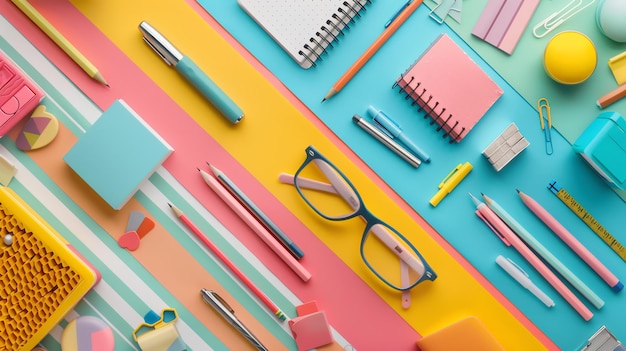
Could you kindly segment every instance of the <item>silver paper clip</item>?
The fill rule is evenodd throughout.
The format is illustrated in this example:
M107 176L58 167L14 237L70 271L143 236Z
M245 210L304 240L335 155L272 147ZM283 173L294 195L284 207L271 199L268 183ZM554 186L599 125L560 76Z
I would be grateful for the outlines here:
M553 146L551 138L551 130L552 126L551 117L550 106L548 100L545 98L540 98L538 101L538 108L540 121L541 125L541 129L544 130L546 149L546 154L551 155L553 152ZM546 122L543 122L545 118Z
M570 18L589 6L595 2L595 0L572 0L560 10L553 13L533 27L533 35L537 38L541 38L543 37Z

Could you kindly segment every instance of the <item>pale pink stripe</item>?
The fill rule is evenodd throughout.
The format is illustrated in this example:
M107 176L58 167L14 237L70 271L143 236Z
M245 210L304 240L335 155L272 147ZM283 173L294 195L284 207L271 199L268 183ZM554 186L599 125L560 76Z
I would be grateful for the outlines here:
M499 48L508 54L512 54L521 36L525 30L539 3L539 0L524 0L509 28L500 43Z

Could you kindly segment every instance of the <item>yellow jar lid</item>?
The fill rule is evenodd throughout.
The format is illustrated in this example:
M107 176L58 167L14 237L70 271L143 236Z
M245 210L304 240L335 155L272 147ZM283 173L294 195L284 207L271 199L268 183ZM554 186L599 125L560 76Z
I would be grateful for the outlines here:
M555 35L549 42L546 47L544 53L544 69L551 78L560 83L565 84L577 84L582 82L589 78L594 71L597 63L597 55L595 47L592 41L582 33L574 31L565 31Z

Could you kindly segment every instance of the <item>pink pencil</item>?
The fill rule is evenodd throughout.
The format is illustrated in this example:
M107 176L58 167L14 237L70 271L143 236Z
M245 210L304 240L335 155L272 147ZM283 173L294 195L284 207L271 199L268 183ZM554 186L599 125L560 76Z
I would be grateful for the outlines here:
M559 222L544 208L534 199L519 190L517 190L524 204L540 219L558 236L585 262L615 291L618 292L622 290L624 286L614 274L605 266L584 246Z
M574 294L543 262L522 241L487 205L470 194L470 196L476 205L476 213L498 236L507 246L513 246L551 285L586 321L590 320L594 315Z
M251 281L215 244L211 242L189 218L179 209L171 204L168 204L177 218L187 226L197 238L219 258L228 268L252 293L256 295L277 318L282 321L286 320L286 315L257 287Z
M280 257L303 281L307 282L311 277L311 273L286 250L268 231L229 191L216 179L203 170L199 170L202 177L207 184L245 223Z

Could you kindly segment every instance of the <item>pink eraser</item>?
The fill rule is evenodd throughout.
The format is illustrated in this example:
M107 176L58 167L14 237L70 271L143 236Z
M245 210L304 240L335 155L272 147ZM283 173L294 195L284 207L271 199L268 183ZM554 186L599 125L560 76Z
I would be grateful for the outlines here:
M296 307L299 316L288 321L299 351L308 350L323 346L334 341L328 321L324 312L318 310L315 300Z
M298 316L302 316L310 314L319 311L317 304L315 300L296 306L296 311Z

